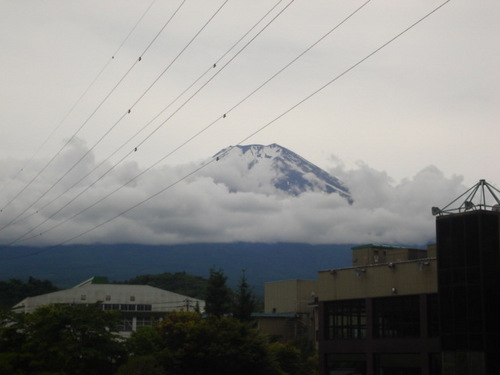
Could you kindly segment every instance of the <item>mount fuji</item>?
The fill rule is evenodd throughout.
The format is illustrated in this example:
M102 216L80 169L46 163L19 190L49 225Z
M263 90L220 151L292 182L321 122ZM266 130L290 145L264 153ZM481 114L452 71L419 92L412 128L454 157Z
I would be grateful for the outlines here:
M282 194L296 196L306 192L321 192L329 194L335 193L346 199L349 203L353 202L348 188L340 180L288 149L277 144L265 145L252 144L243 146L230 146L218 152L213 157L216 161L216 166L209 169L208 173L214 182L225 184L231 192L250 192L270 194Z

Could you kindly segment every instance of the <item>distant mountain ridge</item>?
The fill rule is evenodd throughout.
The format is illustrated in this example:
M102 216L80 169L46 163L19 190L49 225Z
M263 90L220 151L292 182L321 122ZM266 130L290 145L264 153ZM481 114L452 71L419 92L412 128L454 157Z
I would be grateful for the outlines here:
M288 149L277 144L265 145L252 144L243 146L231 146L218 152L214 157L219 163L223 163L239 169L241 179L248 182L247 186L265 189L267 184L294 197L305 192L312 192L337 193L351 203L353 201L348 188L342 181ZM223 175L215 176L216 182L222 182L230 185ZM229 186L231 191L241 191L243 186ZM251 189L245 187L242 189Z
M66 245L48 249L24 246L7 248L0 256L0 280L7 280L11 278L27 279L32 276L38 279L51 281L60 288L71 287L93 276L99 275L108 277L110 281L123 281L140 275L182 272L197 276L208 277L210 267L222 268L229 279L229 286L235 287L241 275L241 271L245 270L250 283L261 291L265 282L289 279L316 279L318 270L350 266L352 245L315 245L295 243L257 243L239 242L237 243L205 243L174 245L110 244Z

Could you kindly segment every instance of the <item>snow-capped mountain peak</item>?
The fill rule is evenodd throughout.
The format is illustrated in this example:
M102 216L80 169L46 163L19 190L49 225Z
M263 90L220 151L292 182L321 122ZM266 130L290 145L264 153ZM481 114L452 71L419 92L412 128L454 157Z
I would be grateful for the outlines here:
M226 184L231 191L250 191L271 194L280 192L295 196L305 192L337 193L352 203L351 197L348 189L340 180L293 152L277 144L265 145L252 144L241 146L231 146L222 150L213 156L217 163L210 173L215 182Z

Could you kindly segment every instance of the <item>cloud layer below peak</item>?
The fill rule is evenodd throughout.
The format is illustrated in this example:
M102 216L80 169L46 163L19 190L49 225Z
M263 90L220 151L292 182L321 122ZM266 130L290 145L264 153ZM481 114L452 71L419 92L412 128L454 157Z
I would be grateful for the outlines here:
M72 189L68 189L99 163L91 155L56 185L60 172L72 164L85 148L82 143L74 142L56 163L49 168L15 199L16 194L35 176L35 171L44 164L35 162L12 181L12 177L24 162L14 160L1 162L4 207L8 203L0 216L0 241L5 244L13 242L17 245L52 245L62 243L131 243L160 244L245 241L252 242L350 243L424 244L434 240L434 219L431 214L431 207L447 204L466 190L459 176L446 177L436 166L428 166L411 178L396 182L383 171L377 171L362 161L350 170L339 164L328 171L349 186L354 202L351 206L345 199L336 194L309 192L294 197L285 195L271 186L258 186L259 176L255 176L255 190L250 186L236 193L233 188L241 185L239 173L235 169L218 170L217 162L187 178L182 178L200 166L194 163L176 166L165 165L148 171L135 180L134 177L143 171L135 162L127 162L117 166L90 188L86 187L112 165L103 165Z

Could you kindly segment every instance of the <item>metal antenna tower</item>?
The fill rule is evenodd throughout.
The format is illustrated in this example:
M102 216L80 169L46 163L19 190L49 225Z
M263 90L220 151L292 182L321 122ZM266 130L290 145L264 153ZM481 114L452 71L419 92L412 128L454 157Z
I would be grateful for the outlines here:
M479 182L465 192L443 208L441 209L437 207L432 207L432 213L435 217L437 215L439 216L447 214L457 213L476 210L485 210L500 211L500 201L495 192L500 195L500 190L487 183L483 178ZM457 203L459 205L454 207ZM487 196L489 192L489 198Z

